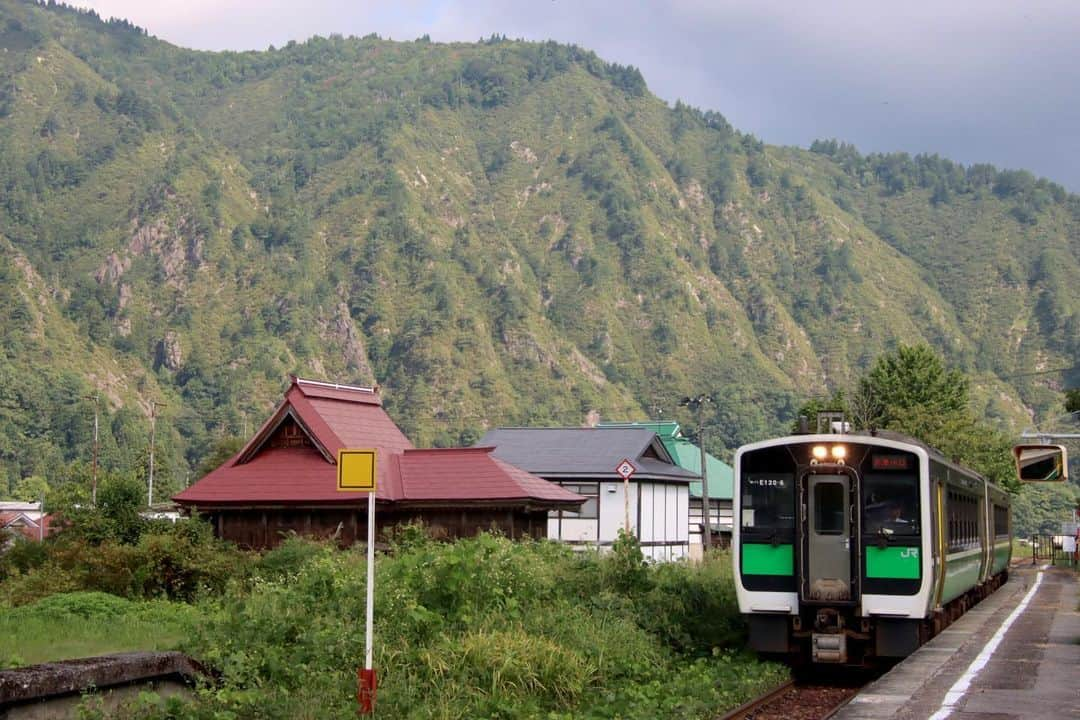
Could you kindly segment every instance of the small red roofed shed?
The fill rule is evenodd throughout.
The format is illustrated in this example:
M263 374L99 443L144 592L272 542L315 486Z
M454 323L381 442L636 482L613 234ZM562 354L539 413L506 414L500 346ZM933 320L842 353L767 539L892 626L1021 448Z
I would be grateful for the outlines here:
M181 507L208 515L218 536L252 548L274 547L288 533L337 538L344 545L366 537L367 494L337 491L336 457L339 449L375 448L377 452L377 533L398 524L420 521L443 537L458 537L493 529L512 537L545 537L549 510L578 508L584 498L493 456L490 448L415 449L385 411L377 390L293 378L282 402L244 447L233 457L173 498Z

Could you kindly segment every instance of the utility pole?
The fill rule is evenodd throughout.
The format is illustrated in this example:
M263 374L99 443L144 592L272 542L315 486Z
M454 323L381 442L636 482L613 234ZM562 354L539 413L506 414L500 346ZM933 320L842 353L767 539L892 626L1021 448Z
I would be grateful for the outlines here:
M44 539L45 512L44 507L45 494L43 489L40 497L39 518L38 522L39 528L39 542L43 543Z
M94 423L93 446L92 475L92 506L96 508L96 499L98 479L99 432L99 394L95 393L92 397L94 404ZM86 397L91 400L91 395Z
M158 406L164 406L164 404L156 401L152 401L151 414L151 430L149 460L148 495L148 507L152 506L153 500L154 460L156 423L156 412Z
M705 447L705 430L702 411L705 404L713 401L712 395L700 394L695 397L685 397L679 404L696 412L698 423L697 440L699 444L702 487L702 505L704 522L703 535L703 545L706 555L711 548L711 528L712 522L711 503L708 490L707 463L707 455Z

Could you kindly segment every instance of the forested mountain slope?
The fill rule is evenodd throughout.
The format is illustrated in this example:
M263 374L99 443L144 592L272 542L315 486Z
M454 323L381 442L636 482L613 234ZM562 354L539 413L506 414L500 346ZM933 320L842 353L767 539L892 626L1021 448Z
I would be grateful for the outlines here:
M732 128L721 115L657 100L635 69L608 64L579 48L493 39L473 45L330 37L261 52L207 53L176 48L130 25L67 9L0 0L0 268L6 313L0 320L0 466L11 484L30 473L65 478L90 456L94 394L101 397L106 467L134 465L147 444L150 402L163 401L157 428L164 493L184 480L219 437L251 431L279 395L287 373L382 385L390 412L417 444L468 442L491 424L570 423L678 412L678 397L712 390L717 451L780 429L805 398L848 386L877 355L897 342L928 342L973 376L980 412L1015 428L1033 413L1061 413L1058 385L1068 376L1025 374L1075 364L1080 351L1080 198L1025 172L961 166L933 156L862 155L840 142L818 142L810 151L769 146Z

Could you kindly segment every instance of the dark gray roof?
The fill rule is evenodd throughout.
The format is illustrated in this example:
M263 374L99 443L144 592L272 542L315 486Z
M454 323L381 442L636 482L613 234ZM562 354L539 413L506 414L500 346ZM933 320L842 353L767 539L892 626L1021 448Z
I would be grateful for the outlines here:
M609 428L498 428L487 432L478 442L478 446L493 447L496 457L531 473L547 478L620 478L614 469L625 457L638 468L633 478L683 482L699 479L699 475L676 466L655 432L646 428ZM657 457L642 457L650 448Z

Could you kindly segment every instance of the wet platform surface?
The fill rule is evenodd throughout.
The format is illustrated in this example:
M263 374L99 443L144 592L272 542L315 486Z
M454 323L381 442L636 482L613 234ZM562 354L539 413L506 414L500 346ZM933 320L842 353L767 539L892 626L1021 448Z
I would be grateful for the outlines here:
M1007 583L912 655L862 691L834 717L838 720L1017 720L1080 719L1080 583L1072 569L1050 568L1043 571L1031 566L1013 567ZM1004 633L1000 630L1026 598L1027 604Z

